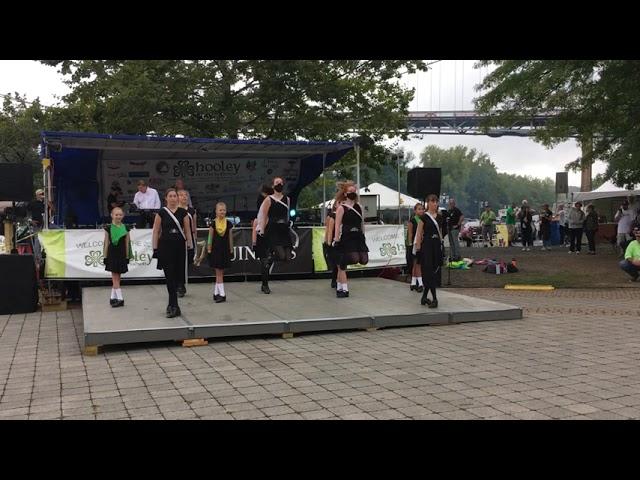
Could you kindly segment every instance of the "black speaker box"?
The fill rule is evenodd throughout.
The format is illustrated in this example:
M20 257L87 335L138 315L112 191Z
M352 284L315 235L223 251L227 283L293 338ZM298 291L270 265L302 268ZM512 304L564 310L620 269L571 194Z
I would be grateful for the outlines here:
M441 168L429 167L431 168L414 168L408 172L407 183L407 187L409 195L423 201L430 194L434 194L439 197L440 196L441 182Z
M0 314L18 314L36 312L38 304L38 295L35 266L33 255L0 254Z
M31 165L17 164L12 164L4 163L0 165L0 201L30 201L33 197L33 173Z

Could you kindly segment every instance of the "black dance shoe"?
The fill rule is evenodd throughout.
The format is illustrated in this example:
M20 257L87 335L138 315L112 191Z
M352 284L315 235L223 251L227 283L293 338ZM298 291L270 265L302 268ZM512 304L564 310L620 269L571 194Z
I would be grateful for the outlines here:
M421 293L424 291L424 287L422 285L418 285L416 288L416 292Z
M110 303L111 307L115 307L115 306L118 301L117 299L110 299Z
M270 294L271 292L269 287L267 283L263 283L261 287L261 291L266 294Z
M432 303L432 301L428 299L428 298L425 291L421 299L421 305L429 305L429 307Z
M226 302L226 296L218 295L218 297L215 301L215 303L219 303Z
M429 304L428 308L437 308L438 306L438 300L436 299Z
M331 283L331 288L335 289L336 287L337 289L337 282L336 280L332 280Z
M171 306L166 316L168 318L173 318L181 315L181 312L179 307Z
M120 307L124 306L124 300L117 300L115 304L111 306L115 307L113 308Z
M342 290L337 290L336 293L336 297L339 298L344 298L348 297L348 292L346 292Z
M418 285L411 284L410 287L410 291L412 291L416 290L417 286Z
M217 303L218 303L218 298L221 297L217 294L213 294L213 301Z

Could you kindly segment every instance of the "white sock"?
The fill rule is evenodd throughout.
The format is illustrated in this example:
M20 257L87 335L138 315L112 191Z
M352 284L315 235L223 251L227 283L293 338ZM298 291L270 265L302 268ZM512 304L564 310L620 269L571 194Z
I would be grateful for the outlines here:
M417 284L418 280L417 281L417 277L413 276L412 277L411 285Z
M225 293L224 288L224 284L220 283L218 289L219 287L219 294L224 297L226 296Z
M338 291L342 291L343 289L343 284L339 282L337 282L337 289Z
M114 288L112 288L111 293L111 299L117 299L116 289Z
M123 300L122 290L119 288L115 290L116 295L118 300Z
M418 284L419 286L423 286L423 282L422 277L417 277Z
M343 286L343 291L348 292L348 287L347 283L342 284Z
M219 285L220 284L216 283L215 282L214 295L218 295L219 293Z

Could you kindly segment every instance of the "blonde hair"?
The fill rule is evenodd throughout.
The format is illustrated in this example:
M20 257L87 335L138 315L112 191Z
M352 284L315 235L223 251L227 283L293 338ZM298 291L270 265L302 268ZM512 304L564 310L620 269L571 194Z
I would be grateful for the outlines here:
M343 181L336 184L338 189L335 196L334 201L334 205L339 205L339 203L346 200L346 195L348 188L352 186L356 188L356 195L357 193L357 186L354 181L348 180L350 181Z
M227 207L226 204L223 202L217 202L215 208L217 210L219 206L223 206L225 209L226 211Z

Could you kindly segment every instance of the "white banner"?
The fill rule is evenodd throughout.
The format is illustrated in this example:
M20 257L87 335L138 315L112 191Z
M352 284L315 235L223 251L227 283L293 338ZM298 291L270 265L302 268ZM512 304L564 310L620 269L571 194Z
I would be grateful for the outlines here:
M402 265L406 264L406 258L405 254L406 250L404 238L405 233L405 229L403 225L365 225L365 235L366 243L369 249L369 262L365 268L379 268L394 265ZM348 267L351 268L361 268L359 267Z
M63 230L51 232L64 237L64 249L47 248L47 241L43 243L46 253L47 262L60 265L60 270L52 276L66 278L107 279L111 278L111 272L105 271L103 250L105 234L105 230ZM129 272L123 275L127 278L148 278L163 277L163 272L156 268L157 260L152 258L152 229L132 229L130 233L132 256L128 268Z
M149 159L133 159L109 158L107 151L101 162L102 184L102 209L106 209L106 200L112 185L116 184L123 190L122 200L131 203L137 190L137 182L142 179L159 192L162 200L164 190L175 185L176 179L182 178L196 208L206 212L214 210L214 206L217 201L226 202L228 212L254 210L260 185L271 180L275 176L282 176L285 181L285 193L290 192L298 183L301 163L300 159L267 159L263 158L221 159L185 158Z

